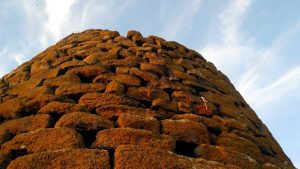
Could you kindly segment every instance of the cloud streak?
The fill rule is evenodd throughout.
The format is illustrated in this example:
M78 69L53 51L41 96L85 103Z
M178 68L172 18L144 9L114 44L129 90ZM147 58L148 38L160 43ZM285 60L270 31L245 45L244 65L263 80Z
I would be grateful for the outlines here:
M263 48L256 43L255 38L250 36L243 31L244 21L250 6L252 5L252 0L234 0L229 2L226 8L222 11L218 17L219 22L215 27L221 28L213 31L219 33L221 38L209 43L199 50L206 58L216 64L216 66L228 75L248 103L255 109L257 113L265 122L269 122L268 125L271 130L282 124L275 117L282 117L281 120L288 121L288 116L293 114L294 110L288 113L283 118L282 111L270 107L270 104L285 110L290 110L288 100L292 99L285 96L293 96L295 100L300 98L299 90L300 82L300 65L289 66L285 60L292 57L286 55L286 50L295 37L300 31L300 22L299 20L285 29L275 36L275 40L269 47ZM286 142L295 138L285 137L278 137L278 142ZM286 152L292 154L293 150L287 145L282 145ZM299 128L299 124L295 124L294 127ZM272 131L276 135L280 135L276 131ZM286 131L288 126L282 126ZM299 160L293 157L293 160Z
M268 105L273 102L278 101L284 100L284 98L292 93L298 94L298 98L300 95L298 92L300 84L300 66L297 66L286 73L280 77L275 81L267 85L262 88L256 88L252 93L252 94L247 95L249 102L254 103L255 103L256 107L262 107Z
M107 28L113 26L114 23L135 0L131 0L125 1L121 3L117 0L103 1L91 0L87 2L85 1L79 1L73 5L73 7L70 12L71 12L70 20L68 23L68 27L78 31L79 30L81 30L93 28L103 28L101 29Z
M240 29L243 19L244 16L247 11L247 10L251 3L251 0L232 0L228 5L223 12L219 15L219 19L221 23L222 27L220 27L221 30L223 35L222 39L223 43L233 45L239 45L243 39L242 33Z
M218 15L219 25L216 26L220 29L214 30L219 33L221 38L216 41L209 44L203 48L199 50L206 58L216 64L218 68L219 68L234 79L233 81L237 81L237 77L235 71L237 69L237 65L241 65L245 60L245 54L249 59L253 54L253 39L247 39L244 35L240 28L242 24L244 18L243 18L248 9L251 4L251 0L233 0L228 3L226 8ZM229 62L232 64L223 64ZM241 69L244 67L238 67ZM242 59L241 56L244 56Z
M260 83L265 80L262 79L267 79L271 80L270 74L273 69L272 74L276 74L278 73L273 70L278 70L278 65L284 63L285 58L281 56L281 52L287 47L292 39L293 39L294 35L300 31L300 22L298 22L290 28L284 31L279 35L275 41L269 48L265 49L258 49L256 53L256 57L255 62L250 65L251 69L248 69L247 71L241 78L237 84L237 88L243 93L247 96L251 95L255 89L259 88L259 86L265 85L269 85L267 84L260 84ZM278 74L282 73L279 70ZM265 77L269 76L269 78ZM273 84L268 84L271 85Z
M256 98L261 98L262 94L269 95L267 91L274 89L274 84L285 76L282 70L276 70L277 65L281 63L283 58L280 54L289 43L294 36L300 29L300 22L298 22L290 28L283 31L271 45L269 48L259 48L255 43L255 39L252 37L247 37L242 30L243 22L245 16L251 4L250 0L246 1L242 0L234 0L229 3L226 8L222 11L218 17L220 30L221 38L215 42L210 44L199 50L206 58L214 63L223 71L230 76L237 88L251 105L257 108L260 106L265 106L267 102L258 101ZM288 80L293 80L288 77L287 81L280 83L289 83ZM284 85L276 85L276 87L284 87ZM274 73L271 78L270 73ZM287 76L292 72L288 72Z
M201 8L203 1L201 0L195 0L191 2L193 3L184 3L183 5L179 4L178 6L180 10L174 10L174 14L172 16L164 26L164 29L162 34L169 38L170 39L174 39L177 35L178 37L179 32L181 33L190 31L198 13L200 8ZM164 9L161 13L164 15L166 9Z

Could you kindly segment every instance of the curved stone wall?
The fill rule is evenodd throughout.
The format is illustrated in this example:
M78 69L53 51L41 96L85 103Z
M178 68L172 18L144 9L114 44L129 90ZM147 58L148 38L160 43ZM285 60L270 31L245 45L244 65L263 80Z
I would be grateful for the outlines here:
M120 36L118 32L106 30L88 30L81 33L72 34L47 49L2 78L0 82L0 143L1 147L0 162L0 168L113 168L117 169L126 168L194 168L261 168L265 169L286 168L294 168L291 162L266 127L237 91L226 76L216 69L214 65L206 60L198 53L176 42L168 41L156 36L143 37L139 32L129 31L126 37Z

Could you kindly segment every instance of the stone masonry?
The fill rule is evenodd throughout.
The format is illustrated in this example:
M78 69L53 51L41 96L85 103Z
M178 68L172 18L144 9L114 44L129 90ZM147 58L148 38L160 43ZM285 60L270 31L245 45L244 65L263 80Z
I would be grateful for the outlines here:
M278 169L295 168L272 135L224 74L216 69L214 65L203 58L199 53L173 41L168 41L156 36L143 37L138 31L129 31L125 38L115 31L94 29L70 35L23 64L13 71L0 79L0 168L19 169L51 169L55 168L104 169L207 169L215 168L236 169Z

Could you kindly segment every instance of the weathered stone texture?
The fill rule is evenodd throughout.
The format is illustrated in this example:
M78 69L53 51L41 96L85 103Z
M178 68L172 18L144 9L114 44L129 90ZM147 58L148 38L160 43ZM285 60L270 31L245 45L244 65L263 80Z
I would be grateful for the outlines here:
M116 128L114 129L108 129L98 132L97 137L96 135L96 140L93 145L94 148L99 148L114 149L116 148L120 145L128 145L126 144L139 145L153 147L155 147L172 151L175 147L175 139L167 135L156 135L149 131L145 130L129 128Z
M22 150L27 152L28 153L34 153L43 151L63 149L66 148L80 148L84 147L81 135L74 130L75 129L67 128L52 128L50 129L39 129L31 132L19 134L11 140L7 142L2 145L1 150L5 153L9 153L13 151L20 151Z
M225 168L229 169L244 168L261 168L265 169L286 168L294 168L293 164L283 151L266 127L249 106L224 74L197 52L178 43L155 36L144 37L138 31L129 31L125 37L115 31L94 29L72 34L48 48L29 61L21 65L13 71L0 79L0 168L68 168L131 169L142 168L198 169Z
M114 159L116 169L132 168L150 169L154 168L161 169L195 169L193 168L202 169L222 168L227 169L238 169L238 167L227 165L221 163L199 159L197 159L176 155L175 153L168 151L156 148L152 148L133 145L122 145L117 148L115 154L115 161Z
M23 156L11 162L7 168L10 169L18 169L16 168L23 169L47 169L62 168L85 169L110 169L109 158L108 152L104 150L82 149L61 149L63 150L50 151L37 153Z

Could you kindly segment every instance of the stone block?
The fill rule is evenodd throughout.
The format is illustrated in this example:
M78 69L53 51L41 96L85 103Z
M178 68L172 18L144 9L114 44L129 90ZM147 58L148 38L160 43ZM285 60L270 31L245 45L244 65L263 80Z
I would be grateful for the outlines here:
M22 114L24 111L24 104L21 99L17 98L13 98L15 99L11 99L3 103L0 103L0 117L5 118L16 118L22 116Z
M261 165L255 160L246 154L242 153L226 148L219 146L214 146L206 144L201 144L195 149L195 153L197 157L203 158L207 160L216 161L226 164L239 166L239 167L243 168L246 166L250 169L254 169L261 168Z
M200 116L193 114L178 114L173 116L172 115L172 119L176 120L180 120L184 119L189 120L195 122L201 123L203 122L203 118Z
M52 150L56 150L70 148L82 148L84 147L82 138L80 134L73 129L69 128L51 128L49 129L40 129L26 133L19 134L12 139L12 140L7 142L2 145L1 150L5 153L21 151L25 151L28 153L33 153Z
M53 101L58 101L68 103L74 103L74 101L70 99L65 98L53 95L54 94L41 94L37 96L36 97L29 101L25 104L25 110L28 112L33 114L37 112L44 106L49 103Z
M74 74L68 74L64 75L56 77L46 79L43 84L44 86L57 87L65 85L76 84L76 83L80 83L81 81L79 77L80 76L78 76Z
M171 136L175 138L177 142L178 141L181 141L189 143L197 144L201 144L210 143L209 134L208 130L207 130L206 126L201 123L199 123L184 119L180 120L171 120L167 119L169 120L163 120L162 123L162 132Z
M69 74L75 74L82 78L85 78L92 79L98 75L104 73L108 72L108 70L102 66L100 65L94 64L96 65L85 65L74 68L69 69L66 74L68 75Z
M86 107L90 110L103 106L110 105L122 105L135 106L137 107L141 105L141 103L140 103L135 100L131 99L121 96L115 94L107 93L88 93L84 95L79 99L79 104L82 105Z
M101 83L81 83L77 84L72 84L60 86L55 90L55 95L62 96L77 96L82 95L86 93L99 92L101 92L105 90L105 85Z
M114 127L113 122L96 115L88 113L80 112L74 112L72 113L66 114L61 117L55 125L55 127L67 127L74 128L78 131L82 132L91 131L95 132L101 130Z
M96 114L105 118L111 120L115 119L116 120L119 116L123 114L138 115L149 117L160 117L159 113L155 111L153 111L149 109L140 108L123 105L105 105L107 106L103 106L96 109Z
M178 155L169 151L157 148L139 146L135 145L121 145L116 149L114 157L114 168L117 169L133 168L146 169L151 169L155 168L160 169L200 169L212 169L216 168L233 169L239 169L239 167L221 164L221 163L210 161L208 161L201 159L190 158Z
M157 75L150 72L140 70L140 69L133 67L132 69L131 67L129 74L139 77L145 81L148 82L152 82L158 80L158 76Z
M255 144L251 141L245 138L238 136L234 134L228 133L223 133L218 137L217 144L217 145L240 152L242 152L248 155L252 158L259 162L259 163L263 162L263 156L260 151L256 144Z
M112 78L116 75L113 73L103 73L101 74L100 74L93 79L93 83L100 83L107 84L111 81L114 79Z
M152 116L143 115L141 114L137 115L126 113L124 113L120 115L117 121L118 126L122 128L126 128L127 127L146 130L152 131L155 134L159 134L160 132L160 126L159 122L156 118Z
M30 132L31 131L42 128L47 128L51 126L52 118L47 114L39 114L37 115L33 115L17 119L10 120L0 125L0 133L1 133L6 130L11 134L14 136L19 134L22 133Z
M63 168L86 169L110 169L109 158L109 153L105 150L81 149L63 149L61 150L42 152L26 155L18 158L12 161L7 168L10 169L22 168L23 169L31 169L36 168L34 169L57 168Z
M143 63L140 65L140 69L143 71L146 71L155 73L161 76L162 76L166 75L166 71L164 67L161 66L148 63Z
M120 95L124 93L125 88L123 84L115 80L112 81L108 84L107 85L105 91L105 93L112 93Z
M112 78L115 80L122 83L122 84L130 86L140 86L141 80L135 76L130 75L126 74L117 74Z
M107 149L114 149L118 147L120 145L128 145L126 144L135 145L139 145L151 147L155 148L159 148L167 150L172 151L175 149L175 140L171 137L167 135L156 135L154 134L150 131L137 129L129 128L113 128L111 129L106 129L99 132L98 133L96 137L96 141L94 142L92 147L94 148Z
M51 102L41 108L38 113L41 114L56 114L60 115L73 112L75 111L79 111L86 112L88 111L85 107L78 104L70 103L65 103L56 101L52 101L54 102Z

